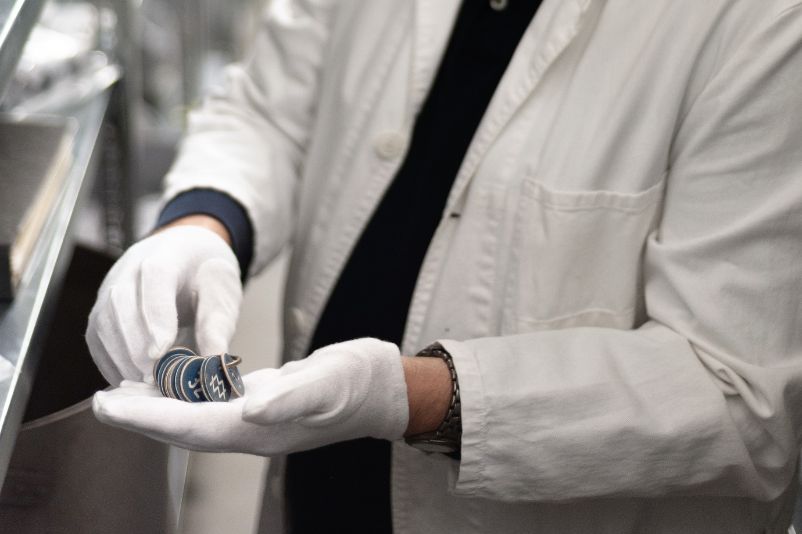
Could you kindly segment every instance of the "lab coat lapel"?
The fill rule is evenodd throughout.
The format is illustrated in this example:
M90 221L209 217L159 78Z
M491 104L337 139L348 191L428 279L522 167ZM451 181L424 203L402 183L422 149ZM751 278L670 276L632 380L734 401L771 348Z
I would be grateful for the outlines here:
M411 100L412 104L410 124L419 111L428 93L445 50L462 0L415 0L414 9L414 19L413 58L411 78ZM465 0L469 1L483 1L481 0Z
M454 211L460 203L470 181L488 150L518 109L535 89L550 66L576 37L592 4L599 4L605 0L544 0L525 33L499 85L467 152L450 194L445 213ZM421 4L436 3L426 1L419 0Z

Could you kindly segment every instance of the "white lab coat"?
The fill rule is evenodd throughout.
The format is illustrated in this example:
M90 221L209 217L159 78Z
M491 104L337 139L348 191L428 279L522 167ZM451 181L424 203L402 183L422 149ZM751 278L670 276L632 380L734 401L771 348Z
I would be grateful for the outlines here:
M784 533L790 520L802 418L802 3L796 0L545 0L519 46L465 157L418 278L402 348L408 354L441 339L454 357L462 394L463 438L461 462L396 444L393 457L392 496L395 533ZM272 0L248 65L229 70L226 85L192 116L189 134L167 182L167 197L197 186L229 192L247 208L256 231L255 273L291 242L293 255L286 295L285 359L302 358L321 310L351 249L403 158L415 117L433 79L459 5L459 0ZM281 460L275 460L267 493L270 519L280 521Z

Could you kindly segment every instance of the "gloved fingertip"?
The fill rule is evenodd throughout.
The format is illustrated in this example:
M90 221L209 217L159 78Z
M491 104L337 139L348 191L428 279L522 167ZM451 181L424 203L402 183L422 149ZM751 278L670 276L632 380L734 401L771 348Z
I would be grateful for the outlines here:
M99 391L94 394L92 402L92 410L98 420L102 422L108 421L106 409L104 401L107 394L107 392Z
M245 399L242 409L242 416L243 420L253 423L257 423L256 417L256 413L258 409L254 402L249 399Z
M155 384L151 378L150 383L147 381L137 382L133 382L129 387L138 389L144 392L150 392L157 391Z
M270 412L267 408L267 402L263 399L252 399L246 398L242 410L242 419L247 422L255 424L264 425L274 424L277 421L273 421Z
M159 360L162 356L168 352L172 344L169 342L162 342L153 345L148 349L147 354L147 358L152 364Z

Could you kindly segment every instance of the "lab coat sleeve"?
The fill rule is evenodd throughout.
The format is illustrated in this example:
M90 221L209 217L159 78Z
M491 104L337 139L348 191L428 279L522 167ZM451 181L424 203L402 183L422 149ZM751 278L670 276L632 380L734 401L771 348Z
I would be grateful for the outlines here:
M336 0L272 0L264 10L250 58L243 64L230 67L226 70L224 83L208 97L200 109L190 114L187 134L181 145L177 159L165 180L165 203L184 191L200 188L218 190L231 196L245 208L254 229L254 258L250 270L252 274L262 269L290 239L299 172L315 118L315 109L321 68Z
M680 120L671 154L664 209L658 228L649 238L644 253L645 299L648 321L635 330L586 327L462 341L441 341L455 360L462 396L463 423L462 456L453 490L456 494L509 501L561 501L594 497L688 495L743 496L767 501L780 495L791 481L799 453L802 424L802 65L802 8L789 8L733 52L729 52Z

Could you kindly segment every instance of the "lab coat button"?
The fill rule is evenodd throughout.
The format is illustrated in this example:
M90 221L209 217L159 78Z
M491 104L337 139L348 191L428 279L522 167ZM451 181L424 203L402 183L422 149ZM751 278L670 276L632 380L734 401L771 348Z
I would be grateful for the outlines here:
M376 138L375 143L375 150L379 157L385 160L394 160L402 156L406 150L407 138L403 133L390 131L380 133Z

